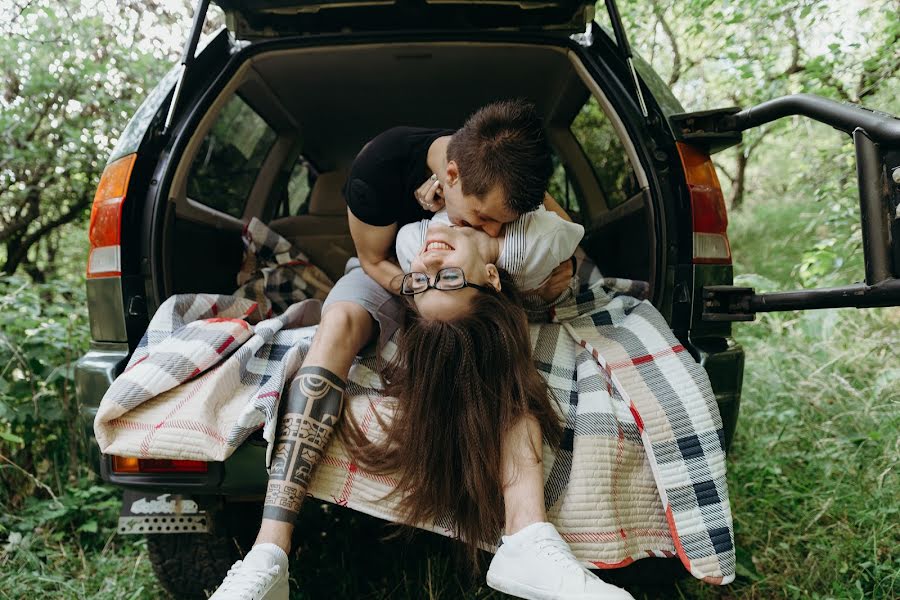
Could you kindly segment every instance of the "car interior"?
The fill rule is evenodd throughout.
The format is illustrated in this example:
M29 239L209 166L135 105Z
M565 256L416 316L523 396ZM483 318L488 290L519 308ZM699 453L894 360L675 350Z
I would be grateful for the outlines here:
M623 126L602 88L593 80L575 52L549 45L440 42L275 50L253 55L239 67L196 126L176 167L169 191L162 245L165 295L186 292L233 293L242 256L241 229L253 216L261 219L298 246L333 279L339 278L354 248L349 232L342 189L354 157L369 139L396 124L456 128L479 107L499 99L524 97L534 102L541 111L554 153L555 172L548 191L587 230L582 247L606 275L645 280L654 284L661 269L656 231L659 207L654 206L646 176Z

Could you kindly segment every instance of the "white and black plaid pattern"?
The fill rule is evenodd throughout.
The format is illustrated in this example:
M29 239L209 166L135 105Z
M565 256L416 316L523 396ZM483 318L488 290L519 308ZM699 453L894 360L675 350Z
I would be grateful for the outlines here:
M264 318L284 312L290 305L308 298L324 299L334 284L324 272L310 262L305 254L254 217L245 228L242 236L245 248L244 259L237 280L238 287L234 296L248 298L258 303L259 318Z
M721 421L707 376L675 338L660 314L647 302L621 292L647 293L646 283L604 278L579 260L591 285L579 287L575 278L570 291L548 311L554 322L530 325L535 365L547 382L565 427L561 448L544 450L547 513L581 560L603 568L623 566L644 556L678 556L694 576L720 584L733 581L735 565L732 523L727 491ZM315 328L286 328L298 320L295 312L259 322L257 306L244 298L201 294L171 297L159 308L126 370L104 396L94 427L103 452L131 456L223 460L257 428L264 427L264 437L272 442L280 395L301 363ZM329 448L312 483L310 495L396 521L396 506L383 498L395 484L390 478L360 471L337 439ZM396 346L388 341L380 355L358 359L349 375L346 406L377 435L376 412L389 420L392 399L381 398L377 366L394 354ZM419 525L449 535L453 529L444 523Z

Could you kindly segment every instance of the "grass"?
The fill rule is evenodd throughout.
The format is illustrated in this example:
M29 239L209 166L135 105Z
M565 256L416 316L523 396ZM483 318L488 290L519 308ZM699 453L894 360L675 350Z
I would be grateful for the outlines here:
M631 590L639 597L707 600L741 598L889 599L900 596L900 488L898 484L900 373L893 352L900 344L900 309L838 310L760 315L757 322L736 327L735 336L748 352L741 415L729 462L729 480L738 554L738 578L731 586L717 587L686 579L663 591ZM19 515L5 515L0 523L8 531L25 530L22 540L0 547L0 598L44 599L103 598L151 599L168 597L153 577L144 540L113 535L118 506L114 491L84 493L84 485L59 499L70 511L57 517L49 501L36 502ZM456 568L449 543L435 536L421 535L414 540L378 541L387 531L379 522L342 509L321 510L309 505L300 521L303 542L292 562L294 598L500 598L477 578L470 580ZM792 267L800 261L815 232L797 233L795 224L816 209L813 205L788 204L748 208L744 214L733 216L731 234L739 272L753 274L774 290L796 287ZM89 514L83 506L99 504L104 508Z

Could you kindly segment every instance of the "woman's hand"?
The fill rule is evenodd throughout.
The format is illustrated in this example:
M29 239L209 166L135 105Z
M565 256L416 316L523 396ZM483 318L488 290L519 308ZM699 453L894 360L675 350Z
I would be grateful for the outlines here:
M432 174L430 178L417 188L414 193L415 198L424 209L432 212L436 212L444 208L444 200L443 196L442 183L436 174Z

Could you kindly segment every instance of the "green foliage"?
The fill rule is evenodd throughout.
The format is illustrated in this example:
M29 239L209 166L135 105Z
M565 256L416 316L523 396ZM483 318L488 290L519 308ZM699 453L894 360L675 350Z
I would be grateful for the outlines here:
M900 424L900 370L892 366L891 352L900 342L900 308L869 310L848 309L759 315L756 323L741 324L734 334L747 353L741 413L729 463L728 479L735 525L738 565L736 582L725 590L690 581L678 585L685 598L896 598L900 587L900 563L894 549L900 546L896 498L900 483L896 469L900 454L896 439ZM816 197L801 202L773 203L753 207L733 219L730 239L745 259L737 265L744 273L737 281L764 290L795 289L799 265L807 264L810 254L797 244L806 222L821 212ZM848 276L839 269L829 272L826 279Z
M99 177L117 137L145 95L168 68L187 22L183 6L162 10L153 3L124 2L103 4L45 0L14 0L0 6L0 141L0 271L11 275L22 265L35 280L43 281L52 276L60 243L58 228L72 222L84 228ZM180 23L172 40L165 26Z
M88 337L86 301L83 283L62 278L51 284L33 284L22 276L0 277L0 438L0 453L9 460L0 462L0 503L17 505L34 490L33 480L23 474L22 470L35 474L39 479L49 474L57 476L60 471L73 473L86 452L74 391L74 363L87 348Z
M64 600L92 598L96 600L143 599L148 600L166 597L155 581L147 558L146 541L138 537L119 537L116 532L117 517L121 507L120 492L111 486L97 486L81 479L76 485L67 486L56 499L40 500L30 497L19 512L0 515L0 533L6 540L0 547L0 583L3 587L2 597L20 599L36 596Z

